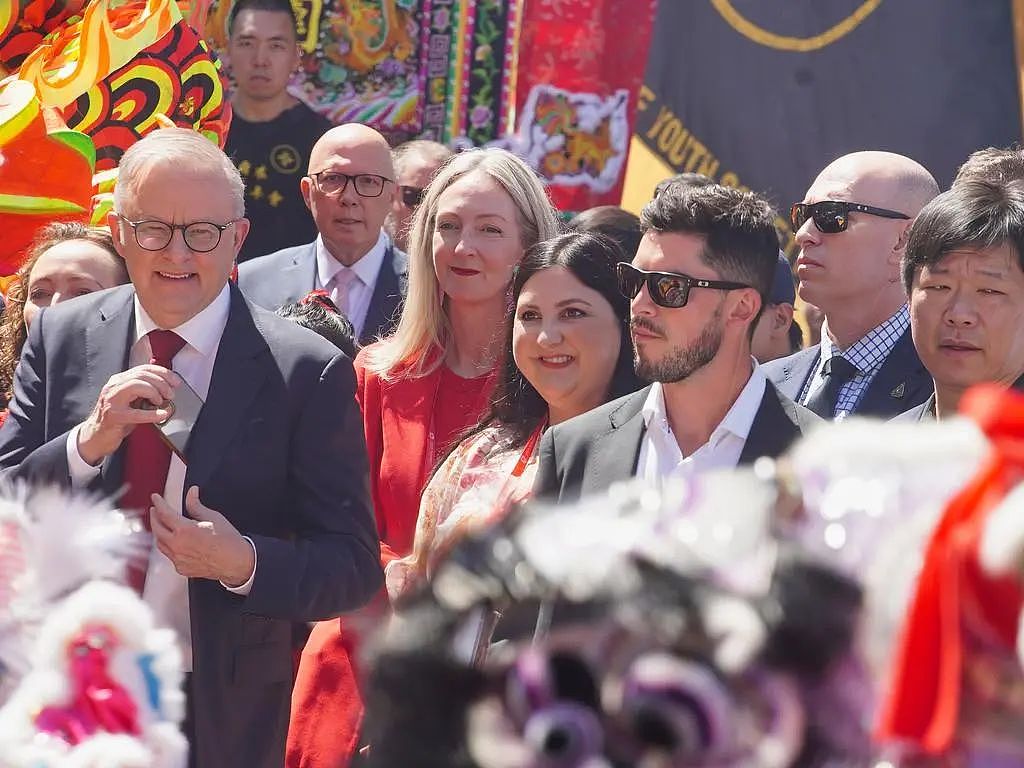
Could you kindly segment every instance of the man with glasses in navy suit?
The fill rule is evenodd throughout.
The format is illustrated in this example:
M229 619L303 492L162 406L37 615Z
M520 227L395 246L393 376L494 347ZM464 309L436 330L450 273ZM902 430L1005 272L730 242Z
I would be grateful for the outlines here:
M279 768L283 765L293 674L293 624L328 619L365 605L382 584L378 540L369 495L367 459L351 361L320 336L250 304L228 278L247 231L241 176L226 155L200 133L170 127L153 132L129 148L121 160L109 225L132 284L76 298L40 312L32 326L17 373L9 414L0 432L0 479L44 481L98 493L139 514L139 522L152 532L152 546L126 578L154 611L158 623L175 631L188 674L186 731L194 765L224 768ZM171 418L188 422L172 452L157 429Z
M406 286L408 259L405 253L395 247L383 228L397 190L391 151L384 137L372 128L359 124L346 124L333 128L323 135L311 151L308 174L301 181L301 191L317 225L318 235L313 243L281 250L239 266L239 288L257 304L272 310L301 299L313 290L325 290L353 325L361 345L387 334L397 322Z
M835 160L820 173L801 202L791 206L791 220L801 252L797 260L798 294L802 299L820 308L825 316L819 344L765 365L765 372L782 393L826 419L842 419L852 414L892 417L926 400L931 393L931 378L918 357L911 338L907 298L902 285L900 265L910 227L921 208L939 192L936 181L924 167L909 158L886 152L869 151L849 154Z

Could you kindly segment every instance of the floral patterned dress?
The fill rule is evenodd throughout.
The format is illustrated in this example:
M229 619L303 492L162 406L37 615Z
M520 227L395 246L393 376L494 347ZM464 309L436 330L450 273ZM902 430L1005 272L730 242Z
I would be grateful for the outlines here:
M502 518L512 506L525 500L531 495L537 467L538 429L525 446L514 441L512 431L502 424L485 428L456 447L434 474L422 495L412 554L388 565L386 579L389 596L394 600L416 584L429 576L434 566L461 538Z

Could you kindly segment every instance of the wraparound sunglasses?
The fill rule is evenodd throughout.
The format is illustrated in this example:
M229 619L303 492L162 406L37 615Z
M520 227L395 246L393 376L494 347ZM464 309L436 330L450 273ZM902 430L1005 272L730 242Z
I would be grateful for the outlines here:
M906 220L911 217L903 213L858 203L843 201L821 201L813 204L797 203L791 206L790 219L794 231L799 230L808 219L813 219L815 225L822 233L829 234L840 233L848 228L850 212L858 212L885 218Z
M653 302L664 308L680 308L686 306L691 288L706 288L720 290L735 290L752 287L742 283L701 279L681 274L673 273L641 270L625 262L619 262L615 268L620 292L631 301L639 294L645 284Z

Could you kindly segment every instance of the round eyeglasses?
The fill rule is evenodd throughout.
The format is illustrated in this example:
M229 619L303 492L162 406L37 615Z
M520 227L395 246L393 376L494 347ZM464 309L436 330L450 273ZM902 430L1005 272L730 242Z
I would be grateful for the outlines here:
M234 219L222 224L210 222L194 222L183 225L173 225L157 220L147 220L133 221L119 214L114 214L133 229L135 239L140 248L149 251L159 251L164 249L170 244L175 230L181 230L185 244L191 250L198 253L205 253L214 250L219 244L224 231L240 219Z
M322 171L308 175L321 193L327 195L339 195L343 193L351 180L357 195L368 198L379 197L383 192L386 183L394 183L391 179L375 174L366 173L351 175L334 171Z

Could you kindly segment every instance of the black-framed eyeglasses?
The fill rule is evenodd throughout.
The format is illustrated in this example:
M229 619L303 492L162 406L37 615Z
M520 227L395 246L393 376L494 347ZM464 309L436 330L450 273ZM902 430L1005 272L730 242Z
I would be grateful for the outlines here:
M241 219L234 219L222 224L211 222L196 222L180 225L174 225L158 220L145 220L133 221L120 214L115 215L132 228L137 244L143 249L149 251L159 251L164 249L170 244L175 230L181 230L186 247L195 252L204 253L212 251L219 245L224 231Z
M815 225L823 234L832 234L845 231L849 223L849 214L854 211L884 218L907 220L911 217L900 212L852 202L827 200L811 204L799 203L792 205L790 212L790 220L794 231L799 230L808 219L813 219Z
M329 195L343 194L348 185L349 181L352 181L356 192L359 196L369 198L378 197L383 193L386 183L393 183L393 180L380 175L365 173L351 175L339 172L327 170L308 175L314 182L317 188L322 194Z
M421 203L426 189L408 186L400 186L399 188L402 200L405 206L411 209L415 208Z
M626 262L619 262L616 267L616 274L620 292L631 301L640 293L645 284L653 302L664 308L681 308L686 306L691 288L706 288L720 290L738 290L752 287L742 283L701 279L682 274L641 270Z

